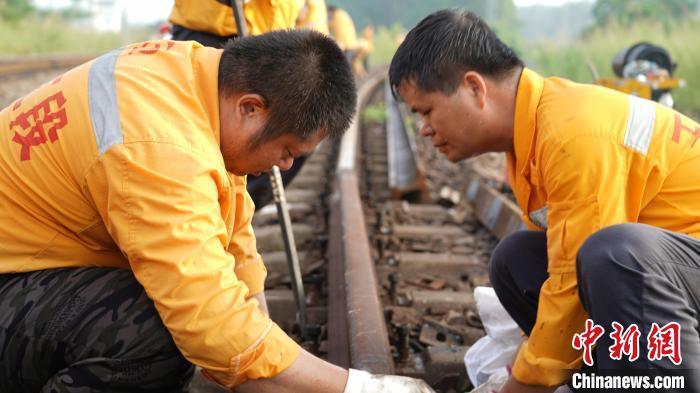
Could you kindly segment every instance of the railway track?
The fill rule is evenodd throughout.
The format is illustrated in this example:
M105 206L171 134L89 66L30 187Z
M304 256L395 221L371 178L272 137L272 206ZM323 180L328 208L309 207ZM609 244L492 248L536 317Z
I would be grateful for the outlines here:
M468 347L485 334L476 311L472 293L476 286L488 285L487 263L497 239L521 227L520 214L513 202L499 191L501 169L471 164L449 165L422 141L411 139L405 129L415 127L407 114L391 100L381 74L364 80L360 87L358 116L340 143L325 142L289 187L288 192L307 296L307 317L315 334L302 345L339 366L363 369L376 373L395 373L424 379L439 392L464 392L471 388L464 368L463 357ZM266 207L256 213L254 224L260 250L268 266L267 296L272 318L293 334L297 334L295 309L274 208ZM361 116L369 108L387 113L380 121Z
M38 86L56 77L69 69L92 59L95 55L46 55L42 56L0 57L0 110L9 105L16 99L23 96L31 91Z
M68 69L88 61L95 57L94 55L48 55L40 56L24 56L18 57L0 58L0 77L7 77L54 69Z
M497 239L521 227L520 214L512 200L500 192L500 170L482 162L451 165L438 155L426 141L411 139L415 122L392 99L381 74L375 74L360 84L358 115L342 141L325 141L309 159L301 172L286 190L304 282L307 328L302 342L277 213L273 204L258 209L253 221L259 249L267 266L266 295L271 317L308 350L341 366L363 369L375 373L395 373L424 379L439 392L464 392L470 389L463 362L464 353L483 333L472 295L475 286L488 285L487 263ZM45 60L34 63L31 71L0 62L0 78L6 81L32 78L32 88L62 72L73 63ZM205 393L222 391L198 376L192 384L192 393ZM0 87L0 98L6 105L25 93L13 88L6 97ZM362 116L371 110L383 116ZM78 63L88 59L72 59Z

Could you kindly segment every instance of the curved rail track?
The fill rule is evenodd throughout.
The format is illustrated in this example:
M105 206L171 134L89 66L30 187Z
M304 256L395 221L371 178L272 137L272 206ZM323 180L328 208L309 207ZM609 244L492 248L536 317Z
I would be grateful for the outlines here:
M301 172L286 190L304 283L307 327L302 341L277 213L274 204L263 207L256 212L253 222L259 249L267 266L266 296L271 317L309 350L341 366L363 369L375 373L393 373L423 378L439 392L463 392L471 389L462 359L468 347L484 334L472 295L475 286L489 285L486 265L497 239L521 227L520 213L510 198L500 192L500 170L469 163L456 166L448 163L421 140L413 140L415 121L392 98L382 74L376 73L360 83L358 111L351 127L341 141L325 141L308 160ZM0 61L0 79L42 78L46 67L57 67L37 85L87 58L69 60L37 59L27 68ZM196 393L221 391L199 377L194 380L191 391ZM4 97L0 90L0 101L6 105L23 93L15 91ZM362 116L371 110L384 114L380 117Z

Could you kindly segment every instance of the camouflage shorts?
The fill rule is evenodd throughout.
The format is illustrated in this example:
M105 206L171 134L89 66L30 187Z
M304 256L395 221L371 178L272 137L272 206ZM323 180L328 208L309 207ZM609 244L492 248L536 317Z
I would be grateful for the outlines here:
M183 392L193 372L193 368L180 353L143 288L128 270L108 268L73 268L37 271L28 273L0 275L0 392L42 392Z

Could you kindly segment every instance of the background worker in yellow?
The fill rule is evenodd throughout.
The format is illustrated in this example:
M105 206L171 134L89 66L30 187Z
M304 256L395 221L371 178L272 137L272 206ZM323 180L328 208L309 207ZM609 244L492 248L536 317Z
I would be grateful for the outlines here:
M312 151L323 138L341 136L355 111L356 95L352 73L341 51L329 37L313 31L280 31L233 41L222 51L191 42L150 41L115 50L52 80L0 112L4 138L0 139L0 314L0 392L183 392L194 364L202 367L209 378L239 392L390 392L428 392L419 381L398 377L381 377L333 366L300 349L264 312L263 284L266 271L256 248L251 222L253 207L245 188L246 174L268 170L273 164L288 169L295 157ZM371 390L377 383L386 384L386 389Z
M593 367L611 370L627 369L664 375L686 368L685 392L700 392L697 370L700 366L700 338L697 326L700 309L700 155L700 125L689 118L656 103L596 86L579 84L558 78L544 78L526 67L478 16L463 10L443 10L430 15L411 30L393 58L389 73L391 86L424 121L420 132L453 162L487 152L507 152L509 179L529 230L517 232L502 240L493 254L490 268L492 284L505 308L528 335L515 360L511 377L500 392L551 392L582 365L582 350L573 348L573 335L584 332L587 317L606 331L598 340ZM679 323L682 361L677 364L668 356L649 356L647 349L659 344L652 324L661 327ZM623 355L620 360L611 359L613 321L628 329L638 327L639 357Z
M296 27L310 29L318 31L327 35L329 34L327 8L325 0L305 0L296 22Z
M328 5L328 20L329 30L331 35L346 54L349 61L352 62L355 56L357 47L357 35L354 23L351 17L344 9L332 5Z
M238 31L236 26L230 1L208 0L175 0L169 20L173 25L172 34L174 40L195 40L207 46L221 48L228 39L236 37ZM248 30L251 35L257 35L274 30L293 28L303 5L303 0L248 0L244 2L243 8Z
M352 64L354 73L359 76L365 76L368 65L368 56L374 51L374 27L368 24L363 30L361 35L357 41L356 54Z

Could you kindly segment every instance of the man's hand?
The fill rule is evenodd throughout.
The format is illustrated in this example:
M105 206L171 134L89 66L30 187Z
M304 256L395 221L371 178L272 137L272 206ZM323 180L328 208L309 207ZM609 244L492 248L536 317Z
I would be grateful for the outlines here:
M241 393L380 393L435 393L422 381L406 377L377 375L373 375L366 372L352 369L349 371L322 360L302 350L298 359L287 369L275 377L264 379L251 380L237 387L234 392Z
M505 384L502 388L498 393L551 393L555 391L556 387L537 386L531 385L526 385L521 383L514 379L511 375L508 379Z
M343 393L435 393L423 380L399 376L389 375L373 375L367 372L354 369L350 369L348 380Z

